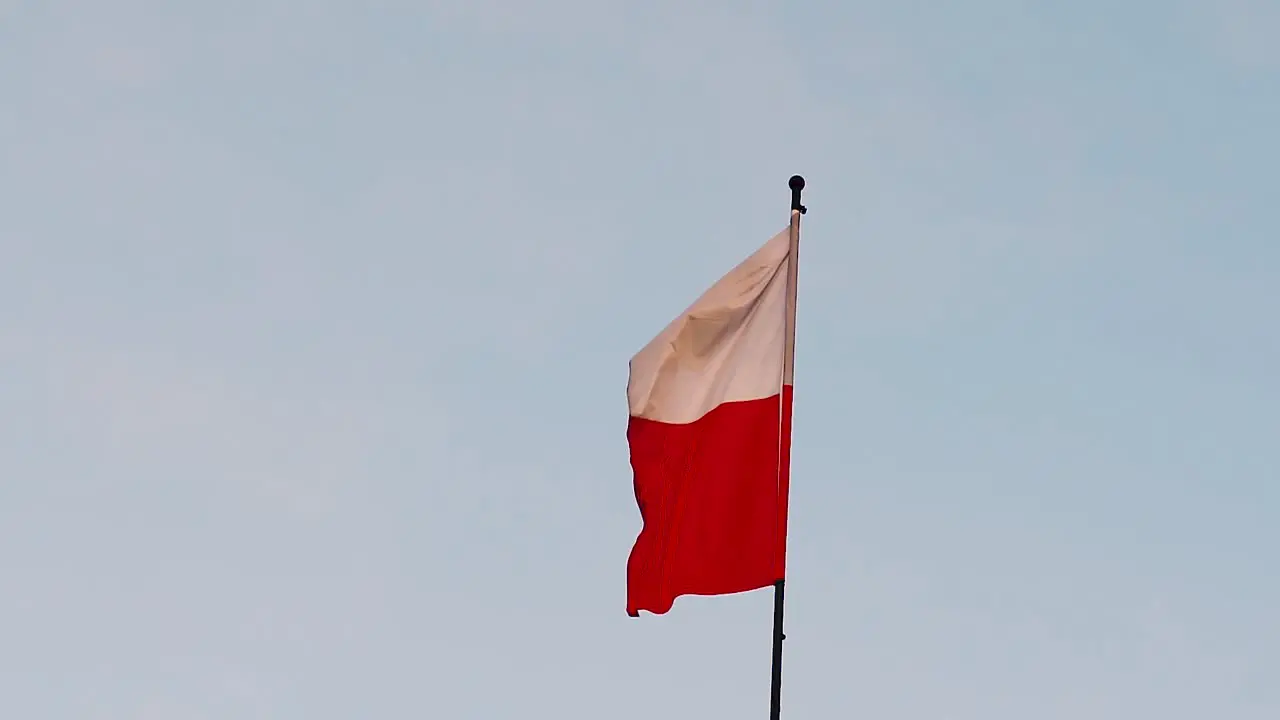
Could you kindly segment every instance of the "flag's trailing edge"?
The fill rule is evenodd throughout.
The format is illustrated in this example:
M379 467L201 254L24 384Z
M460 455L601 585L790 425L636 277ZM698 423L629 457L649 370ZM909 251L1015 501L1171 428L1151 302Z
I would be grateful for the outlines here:
M789 236L785 229L716 283L631 360L628 387L630 415L627 433L634 476L634 489L643 524L628 561L627 613L635 617L643 610L662 615L680 595L720 595L765 588L784 578L792 387L784 382L787 318Z

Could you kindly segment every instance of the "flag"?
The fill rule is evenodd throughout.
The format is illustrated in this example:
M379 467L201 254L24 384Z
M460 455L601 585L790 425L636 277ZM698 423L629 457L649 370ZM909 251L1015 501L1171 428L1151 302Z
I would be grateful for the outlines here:
M795 287L788 287L789 233L785 229L717 282L630 360L628 387L630 418L627 431L636 498L643 524L629 558L627 572L627 613L637 617L641 609L657 614L666 613L681 595L722 595L767 587L784 578L792 393L786 356L791 350L788 300L793 310Z

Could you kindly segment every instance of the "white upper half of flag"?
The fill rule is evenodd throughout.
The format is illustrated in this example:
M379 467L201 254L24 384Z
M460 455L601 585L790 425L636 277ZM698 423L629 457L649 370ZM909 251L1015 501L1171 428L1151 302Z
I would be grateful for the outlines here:
M680 424L693 422L723 403L766 398L781 393L785 349L789 232L784 229L712 286L704 294L631 359L628 389L630 415L657 421Z

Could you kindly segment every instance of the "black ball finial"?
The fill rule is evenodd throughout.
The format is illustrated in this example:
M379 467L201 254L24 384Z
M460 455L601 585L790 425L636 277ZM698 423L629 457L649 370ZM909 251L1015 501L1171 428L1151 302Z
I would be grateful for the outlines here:
M792 192L792 210L797 211L802 214L806 214L806 208L801 202L801 193L805 185L805 180L800 175L793 175L790 179L788 184Z

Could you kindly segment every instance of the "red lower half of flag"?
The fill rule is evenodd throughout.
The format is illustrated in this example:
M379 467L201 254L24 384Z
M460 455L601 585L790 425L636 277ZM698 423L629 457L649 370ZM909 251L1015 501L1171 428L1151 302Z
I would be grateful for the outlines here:
M784 577L792 388L788 384L780 395L754 400L724 403L690 424L669 424L632 416L628 428L636 498L644 524L628 561L627 612L634 617L642 610L658 614L668 612L677 596L730 594L767 587Z

